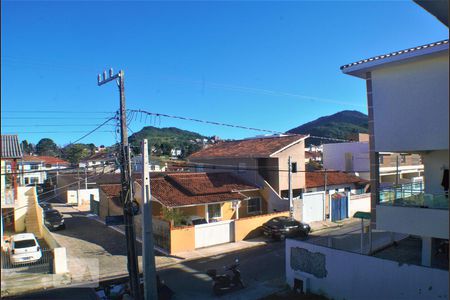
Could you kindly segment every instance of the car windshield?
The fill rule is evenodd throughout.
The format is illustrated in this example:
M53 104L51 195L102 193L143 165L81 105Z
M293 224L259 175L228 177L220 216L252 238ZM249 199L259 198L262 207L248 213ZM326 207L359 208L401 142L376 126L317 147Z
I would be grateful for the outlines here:
M35 240L31 239L30 240L26 240L14 241L14 248L18 249L22 248L26 248L36 246L36 244Z
M58 217L60 216L59 212L55 211L51 211L53 212L48 212L44 215L47 217Z

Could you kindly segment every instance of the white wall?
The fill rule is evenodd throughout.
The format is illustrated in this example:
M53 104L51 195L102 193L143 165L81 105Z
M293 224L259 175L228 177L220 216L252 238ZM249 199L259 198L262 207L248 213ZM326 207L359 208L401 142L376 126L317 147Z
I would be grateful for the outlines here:
M448 210L411 207L407 207L383 205L376 205L376 228L383 230L401 233L438 238L447 239L449 238L449 214Z
M371 197L370 193L365 193L367 194L355 195L350 195L350 198L348 206L349 213L349 217L353 217L353 216L357 211L370 212L371 212Z
M412 61L384 66L372 71L372 76L374 115L375 151L379 152L384 151L411 151L448 149L449 139L449 120L448 116L449 106L449 67L448 50L438 55L428 56Z
M423 155L424 169L425 185L425 189L426 193L435 194L443 194L444 192L443 186L441 186L443 175L443 168L449 168L449 151L448 150L444 151L432 151Z
M345 153L349 152L353 154L353 170L362 172L365 171L369 171L369 144L364 142L355 142L351 143L341 143L323 144L323 165L325 169L332 169L336 170L345 171Z
M286 281L293 288L294 278L310 281L308 289L311 293L321 294L328 298L337 300L344 299L348 300L371 299L406 299L410 300L417 299L448 299L448 285L449 275L448 271L413 265L401 264L396 262L319 246L300 241L288 239L286 243ZM320 263L324 262L326 273L323 278L319 278L312 274L292 269L291 264L291 250L293 246L313 252L314 258L302 263L305 265L309 264L312 268L321 269Z

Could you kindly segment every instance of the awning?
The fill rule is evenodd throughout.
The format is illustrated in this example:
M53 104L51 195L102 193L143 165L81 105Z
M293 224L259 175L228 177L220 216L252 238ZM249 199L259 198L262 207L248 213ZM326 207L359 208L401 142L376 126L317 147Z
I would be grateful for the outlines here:
M353 218L357 218L370 220L371 218L371 213L367 212L357 211L353 216Z

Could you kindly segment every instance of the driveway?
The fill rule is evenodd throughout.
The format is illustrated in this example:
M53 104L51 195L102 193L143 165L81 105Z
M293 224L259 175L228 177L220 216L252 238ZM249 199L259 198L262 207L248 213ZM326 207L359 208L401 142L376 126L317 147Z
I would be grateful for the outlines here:
M54 231L53 235L60 245L66 248L68 260L68 267L74 282L83 282L90 279L95 281L127 274L126 240L124 235L111 228L104 225L88 215L63 204L53 204L54 208L60 211L64 216L66 226L66 230ZM156 263L163 263L169 258L155 252ZM141 244L138 241L136 245L140 266L142 263Z

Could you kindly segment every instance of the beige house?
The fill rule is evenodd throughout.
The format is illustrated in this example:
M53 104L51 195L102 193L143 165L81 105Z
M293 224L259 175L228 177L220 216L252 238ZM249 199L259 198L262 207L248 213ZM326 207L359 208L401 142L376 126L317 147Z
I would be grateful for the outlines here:
M188 158L189 162L195 165L197 171L220 172L225 171L232 172L238 176L260 187L268 200L268 212L283 211L289 210L288 193L288 164L289 156L291 159L292 173L292 182L293 196L297 198L305 187L305 148L304 141L309 136L301 135L281 135L279 136L259 137L218 143L213 146L203 149L193 154Z

